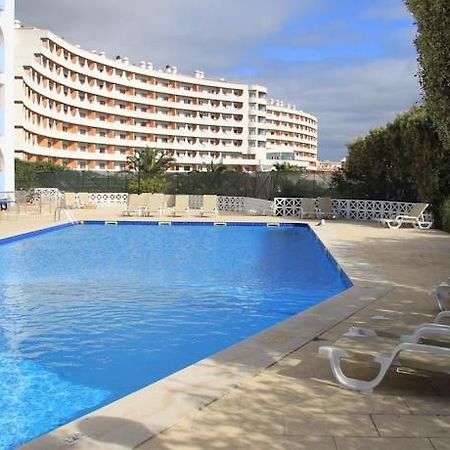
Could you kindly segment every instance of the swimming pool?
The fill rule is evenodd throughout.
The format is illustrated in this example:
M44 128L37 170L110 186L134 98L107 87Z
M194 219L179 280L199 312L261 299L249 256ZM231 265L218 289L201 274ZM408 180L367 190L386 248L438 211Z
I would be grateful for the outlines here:
M273 325L348 288L350 283L307 226L268 227L243 225L220 227L187 225L166 227L145 225L111 226L90 224L57 230L31 238L0 245L0 414L0 448L12 448L134 391Z

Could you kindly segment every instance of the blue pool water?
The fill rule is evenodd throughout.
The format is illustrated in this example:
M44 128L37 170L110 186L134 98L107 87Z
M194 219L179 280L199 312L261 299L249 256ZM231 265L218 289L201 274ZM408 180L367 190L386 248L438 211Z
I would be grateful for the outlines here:
M161 227L140 225L130 226L85 225L67 228L0 246L0 449L12 448L117 399L254 334L348 288L350 284L308 228L304 227L186 226Z

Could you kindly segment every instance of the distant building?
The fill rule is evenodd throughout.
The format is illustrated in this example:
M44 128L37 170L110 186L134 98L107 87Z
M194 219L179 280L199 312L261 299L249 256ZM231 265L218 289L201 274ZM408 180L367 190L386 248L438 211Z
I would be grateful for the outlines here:
M276 163L285 161L309 170L317 170L317 118L309 114L298 110L292 105L267 100L267 89L263 86L206 78L202 71L197 71L191 76L180 74L175 66L168 66L163 70L157 70L147 61L134 66L124 57L107 58L103 52L85 51L48 31L17 26L15 31L16 47L15 72L15 154L27 161L50 161L77 170L118 171L127 169L127 157L145 146L161 150L176 160L170 170L185 172L204 169L210 163L222 163L243 171L270 170Z
M330 161L327 160L323 161L319 161L317 171L322 172L335 172L340 170L343 166L343 164L345 160L337 161Z

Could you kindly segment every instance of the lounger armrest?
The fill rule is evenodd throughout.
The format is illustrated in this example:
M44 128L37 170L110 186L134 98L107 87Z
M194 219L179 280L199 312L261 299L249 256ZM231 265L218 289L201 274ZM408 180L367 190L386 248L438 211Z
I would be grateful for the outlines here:
M347 356L347 351L334 347L319 347L319 353L327 355L329 357L331 368L338 382L347 388L364 392L370 392L381 382L389 368L401 352L405 351L420 352L441 355L450 356L450 348L431 345L427 345L415 343L401 343L395 348L390 356L380 354L375 357L375 361L380 365L380 370L374 379L367 381L360 380L348 377L343 372L340 363L341 359Z
M347 352L341 348L329 346L319 347L319 354L328 356L333 374L338 382L342 385L350 389L362 392L372 392L373 388L380 383L385 374L389 365L389 360L378 361L381 366L379 374L371 381L366 381L346 376L343 371L341 365L341 359L345 358L349 356ZM380 359L385 357L379 356Z
M450 310L445 310L447 311L442 311L438 314L436 316L433 321L433 323L439 324L442 319L446 318L450 318Z
M440 340L444 338L450 338L450 326L436 323L427 323L417 326L412 335L402 335L400 338L400 342L419 343L422 338L428 338L434 340Z

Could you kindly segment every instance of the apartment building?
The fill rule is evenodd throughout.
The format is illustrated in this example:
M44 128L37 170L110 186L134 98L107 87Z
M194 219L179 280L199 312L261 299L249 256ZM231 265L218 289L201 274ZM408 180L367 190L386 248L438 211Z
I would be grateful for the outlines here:
M297 110L293 106L267 100L267 88L260 86L207 78L202 71L197 71L191 76L179 73L176 67L170 66L157 70L147 61L133 66L126 57L107 58L103 52L87 51L69 43L49 31L22 27L17 23L15 33L16 47L15 70L15 154L26 161L50 161L77 170L118 171L127 170L127 157L144 147L159 149L175 159L171 171L202 171L211 163L222 163L247 172L272 169L273 164L281 160L313 170L317 164L317 118Z

